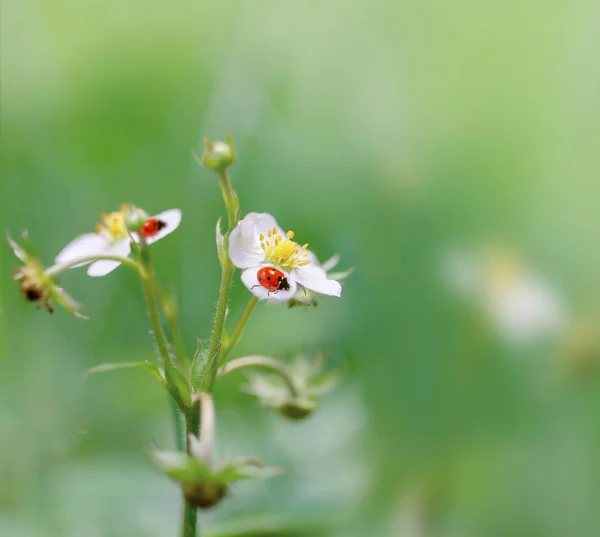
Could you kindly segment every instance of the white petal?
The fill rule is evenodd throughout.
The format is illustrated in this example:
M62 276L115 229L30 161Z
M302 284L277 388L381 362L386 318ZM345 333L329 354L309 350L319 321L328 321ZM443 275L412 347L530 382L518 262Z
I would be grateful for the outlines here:
M100 277L105 275L111 272L119 266L121 262L110 260L100 260L93 263L90 266L87 272L89 276ZM102 253L116 255L124 257L128 256L130 252L130 239L126 238L111 244L106 247Z
M236 267L243 269L259 265L264 261L265 256L260 244L259 232L256 227L254 219L249 216L257 213L252 213L238 223L238 224L231 233L229 239L229 255L232 262Z
M281 290L279 291L271 292L259 284L257 275L260 268L272 265L263 265L247 269L242 272L241 278L244 284L251 292L255 296L260 299L267 299L278 302L287 301L293 297L297 290L297 286L289 274L283 271L290 285L290 290L286 291Z
M311 263L311 264L292 270L292 278L308 289L321 294L339 297L341 296L341 285L337 281L329 279L323 269Z
M340 260L340 258L339 254L334 254L333 256L322 264L321 267L325 272L329 272L335 268L338 264Z
M179 226L182 218L182 210L175 208L160 213L152 217L164 222L167 225L155 235L151 237L147 238L147 243L151 244L171 233Z
M97 233L88 233L77 237L64 248L61 251L56 257L56 263L64 263L80 257L96 254L104 252L107 245L106 239ZM75 266L81 266L81 264Z
M266 233L270 230L276 229L279 235L285 238L285 233L281 227L278 224L274 217L268 213L249 213L245 218L245 219L249 218L253 221L258 233Z

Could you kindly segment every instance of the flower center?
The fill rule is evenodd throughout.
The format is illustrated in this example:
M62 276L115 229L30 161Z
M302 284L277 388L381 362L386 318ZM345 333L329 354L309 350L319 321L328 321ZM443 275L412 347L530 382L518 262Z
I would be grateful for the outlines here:
M288 231L285 239L280 236L276 228L267 232L266 237L264 233L260 233L261 246L267 259L274 264L286 269L291 269L308 265L311 261L305 257L308 256L307 248L309 244L305 244L300 248L297 243L293 241L294 235L293 231Z
M114 242L123 239L127 237L127 230L125 222L125 216L129 209L128 205L122 205L117 212L112 212L108 214L104 213L100 214L101 223L98 223L96 227L96 233L103 235L107 235L110 241Z

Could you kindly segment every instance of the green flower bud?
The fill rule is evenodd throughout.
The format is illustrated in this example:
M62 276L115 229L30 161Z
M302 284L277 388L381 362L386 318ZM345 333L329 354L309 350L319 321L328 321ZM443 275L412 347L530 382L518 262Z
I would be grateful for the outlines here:
M190 503L199 508L206 509L210 508L218 504L229 493L229 488L226 484L220 483L214 483L203 481L196 481L198 482L184 483L182 485L182 489L185 497Z
M294 420L302 420L311 415L319 406L319 397L325 394L335 387L339 378L339 373L323 373L323 356L319 354L311 360L301 357L295 360L289 367L285 367L287 379L278 373L254 373L248 375L248 383L244 388L245 392L255 397L258 404L265 408L274 410L284 417Z
M205 150L200 160L203 166L214 171L221 172L227 169L235 161L235 155L232 140L230 135L228 135L226 141L213 141L207 138L204 139Z
M148 214L142 209L134 206L131 206L125 215L125 224L128 231L133 232L140 232L144 224L149 218Z
M277 410L283 416L290 419L299 421L304 419L311 415L318 405L317 401L310 399L304 399L302 400L295 400L287 401L280 406Z

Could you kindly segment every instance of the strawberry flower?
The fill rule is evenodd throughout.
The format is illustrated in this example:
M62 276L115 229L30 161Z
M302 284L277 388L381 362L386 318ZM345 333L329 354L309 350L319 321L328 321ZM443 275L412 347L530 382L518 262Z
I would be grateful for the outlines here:
M97 224L95 233L89 233L78 236L65 247L56 257L56 263L66 263L77 258L91 255L108 254L126 257L131 253L131 240L139 242L141 234L149 245L174 231L180 224L182 216L181 209L170 209L147 219L139 232L133 232L127 227L126 222L130 209L128 205L122 205L118 211L100 215L101 222ZM91 263L87 271L88 275L95 277L103 276L111 272L121 264L116 260L99 260Z
M299 286L320 294L341 297L341 285L337 281L329 279L312 252L307 249L308 245L299 246L293 239L295 234L290 230L285 234L272 215L265 213L249 213L236 227L231 233L229 239L229 257L234 265L243 270L241 278L246 287L258 298L281 302L293 298Z

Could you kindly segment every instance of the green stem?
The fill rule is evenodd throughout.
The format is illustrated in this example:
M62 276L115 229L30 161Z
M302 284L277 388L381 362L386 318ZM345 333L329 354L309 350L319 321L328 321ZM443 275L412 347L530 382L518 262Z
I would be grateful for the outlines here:
M256 296L252 296L236 326L228 339L227 339L219 361L220 364L224 363L229 353L237 344L241 338L246 324L259 300Z
M177 402L174 397L169 396L169 403L171 408L171 412L173 417L174 426L174 430L176 438L176 446L178 451L182 452L186 450L187 440L186 426L184 416L181 412L178 406Z
M149 250L146 255L146 267L151 279L154 292L164 313L176 358L186 371L189 367L189 361L183 340L177 317L177 307L173 298L165 298L155 273L152 259Z
M181 537L196 537L197 519L197 508L186 500L184 500L184 506L183 511L182 524Z
M257 355L253 355L233 360L221 367L218 371L218 378L227 374L240 369L251 367L264 369L278 374L290 389L290 393L294 396L298 396L298 390L295 385L293 376L286 365L276 359L265 356Z
M239 204L239 200L236 193L231 184L227 171L225 170L219 173L220 178L219 187L220 187L228 215L229 232L236 226L238 220Z
M183 509L181 531L181 537L196 537L197 533L197 507L189 503L183 496ZM189 435L198 436L199 432L200 417L196 403L185 415L186 433L184 448L188 455L190 454Z
M220 290L207 359L200 383L200 389L205 392L211 393L215 382L218 368L223 341L224 325L232 284L235 267L229 258L227 245L230 233L237 224L239 211L239 201L230 181L226 170L219 173L220 179L219 184L227 211L229 228L225 239L224 250L225 254L222 263L222 270Z
M208 393L212 393L218 367L222 343L223 330L228 302L231 289L234 270L235 268L227 258L227 263L223 266L221 280L220 291L210 345L205 368L203 372L200 384L200 389Z
M149 316L159 352L164 362L165 366L171 366L172 362L166 338L163 330L157 305L157 302L152 285L151 278L147 276L147 277L141 279L146 301Z

